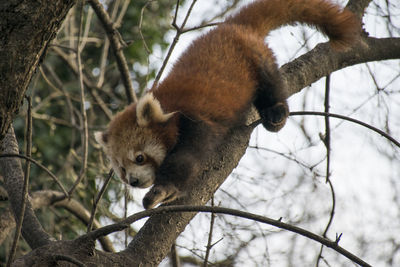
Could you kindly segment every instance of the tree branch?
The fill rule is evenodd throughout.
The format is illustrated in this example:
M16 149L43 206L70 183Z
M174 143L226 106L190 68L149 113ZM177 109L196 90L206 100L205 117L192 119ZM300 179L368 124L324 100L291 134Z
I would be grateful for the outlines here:
M330 49L328 43L319 44L309 52L282 66L281 71L282 77L291 95L300 91L305 87L335 71L350 66L362 63L392 59L396 59L400 58L400 38L382 38L364 37L360 42L347 52L335 52Z
M95 12L97 16L101 22L105 30L110 41L111 46L114 52L118 67L121 74L121 78L124 85L127 98L129 103L136 102L137 98L131 82L129 70L122 48L123 48L121 44L122 38L119 33L116 29L114 24L100 2L97 0L90 0L88 1Z
M4 182L15 218L18 217L23 203L22 198L23 183L24 175L22 171L22 167L20 161L16 158L0 158L0 170L4 178ZM27 199L22 228L22 235L32 249L51 243L51 236L45 232L35 215L29 199ZM12 126L3 140L0 145L0 154L13 154L18 153L18 146Z
M357 15L359 18L361 20L364 14L365 10L372 1L373 0L350 0L346 6L346 8L347 8Z
M157 215L167 216L172 214L177 216L181 214L175 212L183 212L187 213L200 212L206 212L222 214L235 216L267 224L293 232L318 242L336 251L359 265L367 267L372 266L353 254L339 246L340 236L333 241L298 227L285 223L280 220L276 220L255 214L238 210L220 207L201 206L179 205L174 206L165 206L154 209L143 211L130 216L126 219L116 224L107 226L99 229L87 234L89 238L95 239L106 234L123 229L127 227L134 222L146 217ZM136 259L140 261L142 259ZM139 263L138 266L142 266Z
M360 63L377 60L400 58L400 39L390 38L379 39L375 38L365 38L352 49L341 53L332 51L327 44L321 44L308 53L285 65L280 69L283 79L291 95L321 78L336 70ZM235 167L245 151L252 127L243 127L234 130L225 140L217 154L212 155L208 162L201 163L204 168L198 179L185 190L188 195L172 204L204 205ZM171 214L157 215L150 217L146 223L134 238L124 253L144 264L158 264L168 253L171 245L177 237L184 229L195 214ZM249 121L255 121L251 117L257 117L256 110L249 113ZM152 250L147 249L151 246Z
M203 166L203 171L193 183L184 189L186 194L180 199L171 203L178 205L205 205L225 179L237 165L240 159L246 150L249 138L253 128L251 127L242 127L234 130L225 138L225 142L218 148L218 153L213 153L207 161L199 163ZM172 244L190 221L195 215L195 213L179 213L175 214L161 214L155 215L149 218L146 223L136 235L124 253L135 260L138 265L142 264L157 265L169 252ZM152 246L151 250L147 249Z
M22 194L22 199L21 208L17 217L16 218L16 224L17 222L14 238L7 262L6 266L8 267L12 265L11 264L15 256L17 247L21 232L24 215L26 207L26 202L28 195L29 184L30 168L31 164L28 160L25 165L25 170L23 183ZM32 96L27 97L28 103L28 109L26 119L26 137L25 135L26 155L27 157L31 157L32 141Z
M364 122L354 119L353 118L341 115L332 113L321 112L309 111L299 111L297 112L292 112L291 111L290 116L303 115L326 116L332 117L340 119L345 120L358 124L367 128L381 135L387 139L395 145L400 148L400 142L395 139L383 131Z
M77 201L73 199L64 199L63 198L64 196L62 192L50 190L45 190L41 191L37 191L32 193L30 199L32 207L35 210L53 205L57 207L63 208L67 210L73 215L79 219L83 224L87 225L90 220L90 213L82 204ZM0 215L0 246L3 241L15 226L16 225L14 217L11 210L7 209L5 212ZM115 251L113 246L111 242L108 237L105 236L99 239L101 245L104 251L113 252ZM92 223L95 230L101 227L100 223L94 219ZM62 199L61 201L58 199Z
M73 199L64 199L58 202L58 200L63 198L63 193L57 191L47 190L32 192L32 198L31 202L34 209L37 209L41 207L49 206L53 205L57 207L61 207L67 210L81 221L85 225L89 224L91 217L90 213L82 204L77 201ZM115 251L111 242L107 237L100 239L100 243L105 251L113 252ZM100 223L95 219L92 220L93 228L97 229L101 227Z

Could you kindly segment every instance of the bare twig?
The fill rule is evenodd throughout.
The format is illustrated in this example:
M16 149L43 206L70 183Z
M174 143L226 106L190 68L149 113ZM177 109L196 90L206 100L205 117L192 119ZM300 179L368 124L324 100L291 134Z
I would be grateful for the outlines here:
M185 33L201 29L209 27L217 26L223 23L221 22L214 22L216 23L212 23L202 24L198 26L190 27L192 28L182 29L181 33L183 33L181 34Z
M142 31L142 27L144 15L144 12L148 5L152 3L154 1L152 0L148 0L142 8L140 14L139 27L138 25L139 31L139 33L143 43L144 48L148 55L151 54L151 51L148 46L145 39Z
M121 1L123 2L123 3L122 7L118 16L116 19L115 18L116 17L112 16L112 19L115 20L115 27L118 28L121 26L122 20L125 14L130 3L130 0Z
M82 71L81 55L81 51L82 51L84 47L84 43L81 44L81 38L83 22L82 23L83 17L83 1L81 1L79 19L79 26L77 47L76 49L77 53L76 60L77 60L78 74L80 91L81 113L81 125L80 125L82 144L82 162L81 169L79 175L77 179L69 191L69 195L71 195L82 180L85 177L87 168L88 148L88 126L85 101L85 96Z
M105 70L106 70L108 54L110 43L109 39L106 38L104 41L103 47L100 59L100 64L99 68L100 72L97 81L96 86L100 88L103 85L105 76Z
M330 164L331 148L330 143L331 145L331 140L330 136L331 136L329 116L327 114L325 117L325 130L324 143L326 147L327 153L327 157L326 178L326 182L328 182L330 178ZM325 108L324 113L329 114L330 104L330 75L328 75L327 77L326 75L325 92L325 97L324 104Z
M104 81L105 73L107 62L108 55L110 44L110 42L108 38L104 38L104 42L102 51L101 55L100 64L99 68L100 70L99 76L97 82L97 87L101 87L103 85ZM120 13L117 18L117 13L119 5L121 1L116 1L113 6L112 4L111 19L113 21L115 21L114 27L119 28L122 21L122 19L126 12L128 6L130 2L129 0L125 0L127 1L122 1L122 7Z
M296 226L284 223L280 220L276 220L266 217L238 210L220 207L199 206L179 205L172 205L170 206L164 206L154 209L146 210L132 215L118 223L106 226L97 230L91 232L79 238L90 238L94 240L102 236L118 231L126 229L129 225L138 220L157 214L176 212L211 212L228 215L236 216L267 224L293 232L320 243L330 248L331 248L355 263L365 267L370 267L372 266L358 257L338 245L339 238L333 241Z
M10 127L8 133L0 144L1 157L0 162L0 166L1 174L4 178L4 187L6 188L9 198L10 205L13 210L14 217L17 219L20 213L23 200L22 195L24 184L24 175L22 170L21 163L18 159L7 157L6 155L18 153L18 146L12 125ZM23 216L22 234L25 240L33 250L34 249L52 242L52 237L45 231L35 215L29 198L25 198L26 203L24 217ZM27 156L19 155L20 156L27 158Z
M89 90L90 93L96 102L100 107L104 113L107 117L107 118L111 120L112 116L112 112L110 110L104 102L100 97L97 92L97 91L101 89L90 79L83 72L82 75L83 81L85 85ZM78 69L74 61L73 63L69 56L65 53L58 47L53 46L53 51L66 63L67 63L68 67L78 76Z
M177 254L176 242L174 242L171 248L170 257L170 259L172 267L178 267L182 266L180 264L180 259L178 253Z
M180 27L179 26L178 27L176 22L178 13L180 0L177 0L176 5L175 13L172 25L176 30L176 34L169 48L165 59L155 79L154 84L155 85L158 83L169 59L175 47L178 42L181 35L183 34L184 30L183 30L185 26L193 8L197 0L192 0L192 2Z
M143 43L143 46L147 54L147 68L146 83L147 85L149 78L150 71L149 64L150 66L150 61L149 56L150 58L151 51L148 46L144 36L143 33L142 29L144 14L144 12L148 5L152 3L154 1L152 0L148 0L142 8L141 10L139 23L138 27L139 29L139 33Z
M24 155L18 154L14 154L9 153L5 154L1 154L0 157L1 158L11 158L15 157L24 159L33 163L42 169L47 173L48 173L51 178L55 181L60 188L64 194L64 197L68 198L68 193L64 187L58 179L50 170L40 163L34 159L30 157L28 157Z
M400 142L395 139L383 131L379 129L361 121L351 118L347 116L331 113L320 112L310 111L298 111L296 112L290 112L290 116L305 115L323 116L327 116L345 120L358 124L365 127L378 133L390 141L398 147L400 148Z
M88 225L91 215L91 214L81 203L74 199L66 199L61 192L52 190L43 190L39 191L32 192L32 196L31 201L33 209L37 209L53 205L64 209L80 220L84 225ZM98 239L104 251L113 252L115 251L111 242L108 237ZM92 229L97 229L101 227L100 223L94 218L92 225Z
M82 51L86 45L86 44L88 40L88 36L91 23L93 14L93 9L88 9L86 17L85 26L83 33L84 38L81 38L82 30L82 23L81 21L80 26L81 24L79 32L78 39L79 50ZM82 11L80 11L81 13L81 18L82 16ZM82 21L82 18L81 19Z
M57 91L61 91L65 98L69 112L69 116L71 121L72 126L76 127L76 122L74 113L75 109L73 105L71 100L71 96L66 91L63 85L63 84L55 72L54 69L46 64L43 64L39 69L42 76L49 85ZM55 81L56 85L55 85L48 79L46 74L45 74L44 70L46 70L51 76L54 81Z
M209 234L206 248L206 252L203 264L204 267L207 267L208 265L208 260L211 249L213 245L212 243L213 227L214 229L215 213L213 212L212 211L211 215L209 231ZM214 207L214 195L211 199L211 206Z
M332 182L330 179L330 175L331 145L331 138L330 122L329 117L327 114L325 117L325 135L323 139L326 149L326 155L327 153L326 162L326 183L328 183L330 187L332 199L332 206L329 220L322 235L323 237L327 237L327 233L333 221L334 216L335 212L336 202L335 193ZM324 103L325 109L325 113L328 114L330 107L330 75L326 76L325 91L325 99ZM321 259L322 259L323 245L321 246L319 254L317 258L316 267L318 267Z
M124 219L126 219L128 215L128 208L129 192L128 185L126 184L124 184ZM124 238L125 236L124 243L126 249L128 246L129 228L126 228L124 234Z
M98 204L105 192L110 182L114 172L113 171L112 169L111 169L102 187L93 203L90 219L87 227L87 231L90 232L92 229L92 227L96 212Z
M15 256L18 243L20 237L26 205L26 201L28 194L28 190L30 171L30 163L31 162L27 161L25 167L24 184L23 184L21 208L20 212L16 220L16 226L14 239L11 248L6 266L9 267L13 261ZM32 138L32 100L31 96L26 97L28 104L28 109L26 119L26 134L25 138L26 150L26 156L31 158Z
M121 74L121 78L124 85L127 98L129 103L136 102L137 98L135 93L131 82L129 69L124 55L122 49L123 45L121 45L122 39L119 33L116 29L108 14L105 10L101 3L97 0L90 0L88 1L95 12L97 16L101 22L107 34L110 41L111 46L114 52L119 70Z

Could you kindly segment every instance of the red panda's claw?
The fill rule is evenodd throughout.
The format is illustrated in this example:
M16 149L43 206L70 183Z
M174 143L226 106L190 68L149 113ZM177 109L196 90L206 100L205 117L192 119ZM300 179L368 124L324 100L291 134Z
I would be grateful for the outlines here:
M180 196L179 191L175 186L171 184L166 184L168 185L157 185L153 186L143 199L143 205L145 209L150 209L161 203L168 203L174 200Z

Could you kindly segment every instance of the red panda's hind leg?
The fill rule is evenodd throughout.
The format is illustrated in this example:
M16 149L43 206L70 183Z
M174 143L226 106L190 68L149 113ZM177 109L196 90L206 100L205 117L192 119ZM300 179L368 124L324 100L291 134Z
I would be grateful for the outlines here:
M285 125L289 112L288 106L286 102L286 101L282 102L278 102L273 106L262 110L260 115L262 118L262 123L263 125L268 131L275 132L279 131Z
M278 70L274 63L269 62L263 65L259 72L258 80L259 80L254 103L261 117L263 126L269 131L276 132L280 130L285 124L289 114L289 110L287 102L288 94L287 90L283 84Z

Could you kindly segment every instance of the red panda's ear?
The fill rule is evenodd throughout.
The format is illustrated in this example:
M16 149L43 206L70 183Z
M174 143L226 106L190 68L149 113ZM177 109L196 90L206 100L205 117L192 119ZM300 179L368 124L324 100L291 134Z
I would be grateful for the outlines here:
M162 109L159 100L155 99L152 93L148 93L140 99L137 104L136 108L137 122L141 127L145 127L152 123L163 123L167 121L172 117L174 113L164 113Z
M105 148L108 141L107 138L108 140L107 136L108 137L106 132L96 132L94 133L95 139L99 145L100 144L103 148Z

